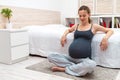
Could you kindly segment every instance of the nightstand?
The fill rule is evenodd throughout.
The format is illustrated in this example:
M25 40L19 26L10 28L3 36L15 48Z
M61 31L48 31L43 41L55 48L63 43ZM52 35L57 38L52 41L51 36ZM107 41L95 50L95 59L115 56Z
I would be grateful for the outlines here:
M11 30L4 29L0 29L0 62L3 63L10 64L14 63L27 59L29 55L29 41L28 34L27 30L23 29L25 30L21 29L9 29Z

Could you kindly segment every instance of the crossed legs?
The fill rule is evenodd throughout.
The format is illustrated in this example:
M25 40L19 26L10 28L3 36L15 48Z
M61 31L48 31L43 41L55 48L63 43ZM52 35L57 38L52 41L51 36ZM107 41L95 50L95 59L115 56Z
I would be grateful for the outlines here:
M71 58L70 60L70 57L60 54L52 54L48 56L48 60L52 63L53 63L57 66L53 66L51 69L52 71L56 71L65 72L71 75L78 76L84 76L85 74L93 72L94 68L96 67L96 63L92 60L88 58L82 59L73 59ZM75 63L76 62L78 63Z

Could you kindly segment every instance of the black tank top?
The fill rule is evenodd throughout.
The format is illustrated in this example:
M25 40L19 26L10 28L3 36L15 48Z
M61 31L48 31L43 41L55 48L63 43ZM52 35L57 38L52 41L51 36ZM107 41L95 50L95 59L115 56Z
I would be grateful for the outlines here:
M87 57L91 58L91 41L94 34L93 34L91 30L92 26L91 24L91 28L89 30L85 31L79 31L78 29L78 25L77 28L74 34L74 39L69 48L69 55L73 58L77 58L75 59L82 58L87 58Z

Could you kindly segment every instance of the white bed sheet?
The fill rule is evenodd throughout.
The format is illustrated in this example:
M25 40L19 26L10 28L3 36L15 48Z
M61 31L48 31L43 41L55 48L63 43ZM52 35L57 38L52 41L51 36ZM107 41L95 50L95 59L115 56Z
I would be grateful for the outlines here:
M97 66L98 65L106 67L115 68L120 68L120 30L114 29L112 30L114 30L114 34L109 38L108 43L109 43L108 46L107 50L103 51L100 49L100 43L105 34L96 34L93 38L92 43L91 47L92 45L92 58L97 62Z
M29 28L29 33L30 49L30 54L34 54L43 56L47 57L50 53L51 55L51 52L56 52L65 54L68 53L68 49L69 45L72 41L73 37L72 38L73 34L72 33L68 35L68 39L67 43L63 48L60 43L60 39L64 32L67 28L67 27L63 25L59 25L55 24L53 25L49 25L41 26L37 27L39 26L28 26Z
M28 26L29 30L29 34L30 48L30 54L34 54L42 56L46 56L46 57L50 54L52 53L50 52L55 52L63 54L68 54L68 48L70 44L73 40L73 33L68 34L67 39L67 44L63 47L61 46L60 41L62 35L67 28L67 27L63 26L65 25L54 24L54 25L39 26L33 25L35 26ZM102 39L105 34L103 33L99 33L94 36L92 42L92 55L93 61L94 59L97 63L97 64L105 67L116 68L120 68L120 30L116 29L114 29L115 32L114 33L110 38L108 42L109 42L108 49L106 51L102 51L100 50L100 46L99 46Z

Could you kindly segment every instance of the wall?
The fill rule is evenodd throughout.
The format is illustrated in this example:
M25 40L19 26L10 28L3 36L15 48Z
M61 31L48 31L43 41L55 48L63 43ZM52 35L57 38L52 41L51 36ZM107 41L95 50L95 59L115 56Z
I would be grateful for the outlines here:
M0 5L4 5L13 6L21 7L30 8L43 9L56 11L60 11L61 13L61 23L64 24L65 24L65 18L68 17L75 17L77 14L78 4L78 0L0 0Z
M60 11L60 6L59 6L61 2L60 0L0 0L0 5L4 5L15 6L21 7L30 8L43 9L49 10Z
M77 14L78 10L78 0L61 0L62 4L61 11L62 16L61 14L61 20L62 24L66 25L65 24L65 18L71 17L75 17L79 14Z

